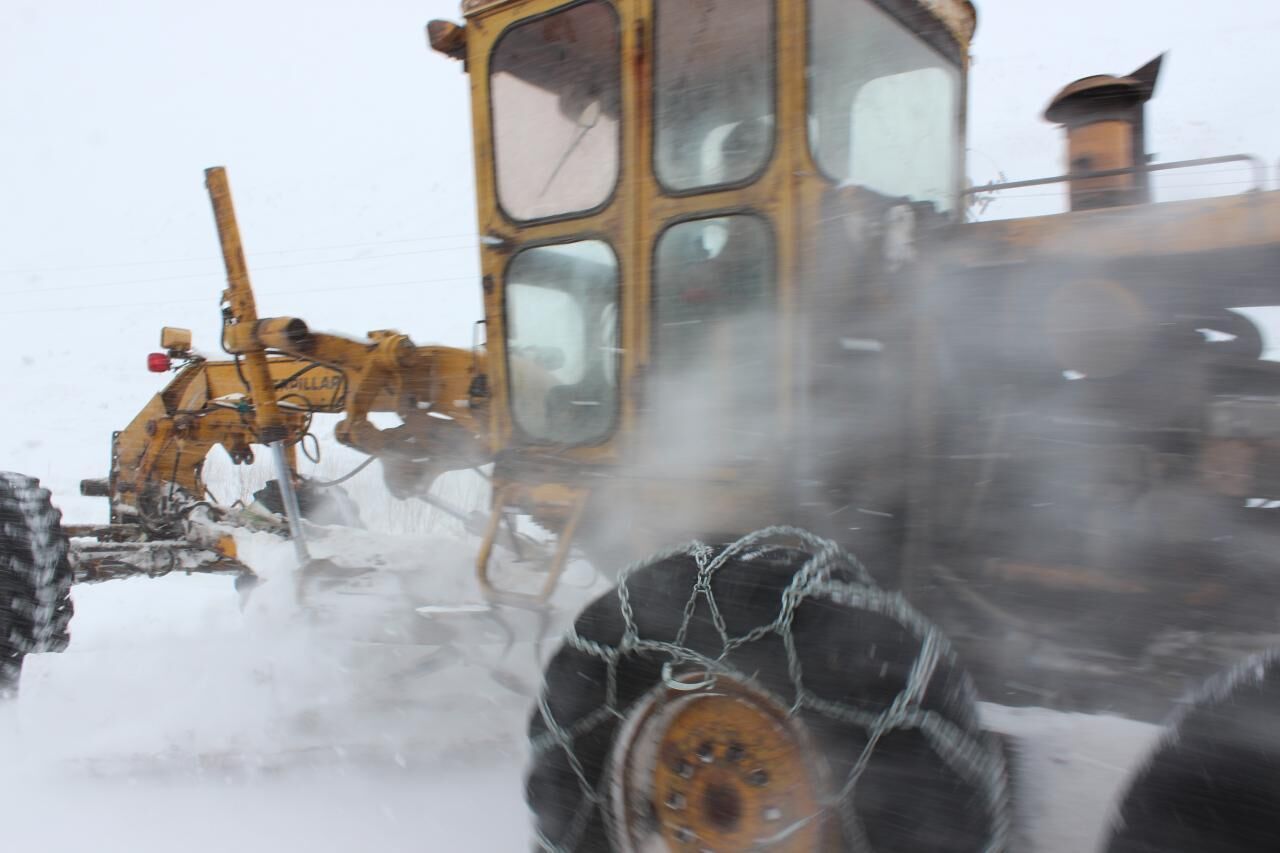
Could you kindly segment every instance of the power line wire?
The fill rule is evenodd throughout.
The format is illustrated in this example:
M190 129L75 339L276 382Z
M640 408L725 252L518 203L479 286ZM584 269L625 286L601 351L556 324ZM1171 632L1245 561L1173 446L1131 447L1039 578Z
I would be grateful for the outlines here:
M115 281L53 286L0 291L0 296L24 295L68 291L106 288L110 287L167 282L206 278L221 278L224 274L221 270L144 279L132 279ZM251 273L256 272L346 263L368 262L382 259L434 253L446 251L458 251L478 248L478 243L461 246L441 247L369 256L262 266L251 269Z
M423 285L459 281L476 281L478 276L473 275L426 279L410 279L401 281L354 284L335 287L272 291L259 291L257 297L264 297L335 292L410 285L414 284ZM158 300L128 303L115 303L6 310L5 315L32 314L92 310L115 310L127 308L154 307L180 304L211 303L210 298L194 298Z
M215 261L221 260L220 256L214 255L173 258L172 259L101 263L43 268L0 268L0 274L25 275L88 270ZM367 247L372 246L391 245L449 239L475 238L477 234L473 233L428 236L390 240L328 245L247 252L246 256L250 258L264 256Z

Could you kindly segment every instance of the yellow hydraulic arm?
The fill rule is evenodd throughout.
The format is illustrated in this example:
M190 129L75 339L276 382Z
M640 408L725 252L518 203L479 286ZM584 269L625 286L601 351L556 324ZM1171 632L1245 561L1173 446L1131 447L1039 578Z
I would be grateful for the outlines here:
M277 402L274 384L268 369L266 351L254 333L258 322L255 301L249 280L225 169L221 167L206 169L206 184L214 211L228 282L224 297L227 313L224 328L224 346L230 351L244 357L258 440L270 448L278 484L298 561L304 564L310 560L301 525L301 514L294 485L295 472L286 453L286 430ZM242 335L241 330L250 330L250 334Z

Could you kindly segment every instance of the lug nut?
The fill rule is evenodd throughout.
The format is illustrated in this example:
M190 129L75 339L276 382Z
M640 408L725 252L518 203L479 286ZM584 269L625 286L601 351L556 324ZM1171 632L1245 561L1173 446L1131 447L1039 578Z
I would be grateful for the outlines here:
M692 765L680 758L674 765L674 772L682 778L689 779L693 777L694 773L694 769Z
M769 776L767 772L763 769L756 769L749 774L747 781L753 786L762 787L768 784Z
M782 816L782 812L780 808L773 806L765 808L763 812L763 818L767 821L773 822L779 820Z
M741 744L736 742L730 744L726 750L725 756L728 761L732 763L739 763L745 756L746 750Z
M714 761L715 755L714 744L710 742L704 742L697 749L696 754L699 760L703 763L709 764Z
M686 799L683 794L676 792L671 792L666 799L666 806L671 809L676 810L683 810L686 805Z

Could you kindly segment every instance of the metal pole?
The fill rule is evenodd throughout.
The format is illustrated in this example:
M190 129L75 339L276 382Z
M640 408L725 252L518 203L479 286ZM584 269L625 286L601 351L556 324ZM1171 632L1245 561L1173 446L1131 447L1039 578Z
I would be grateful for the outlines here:
M300 564L305 565L311 560L303 534L301 515L296 491L292 479L292 471L287 461L284 442L278 441L269 444L277 480L286 513L286 518L294 545L295 553Z

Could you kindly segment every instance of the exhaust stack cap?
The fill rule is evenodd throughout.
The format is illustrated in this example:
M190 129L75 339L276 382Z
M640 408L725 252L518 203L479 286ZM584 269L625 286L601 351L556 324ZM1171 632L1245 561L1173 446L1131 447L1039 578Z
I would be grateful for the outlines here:
M1083 78L1068 85L1053 98L1044 114L1046 119L1066 127L1068 143L1067 153L1069 174L1122 169L1137 169L1148 162L1145 137L1145 104L1153 96L1163 60L1163 54L1127 76L1099 75ZM1144 203L1150 201L1149 176L1144 170L1128 174L1098 178L1073 179L1070 183L1071 209L1076 210Z

